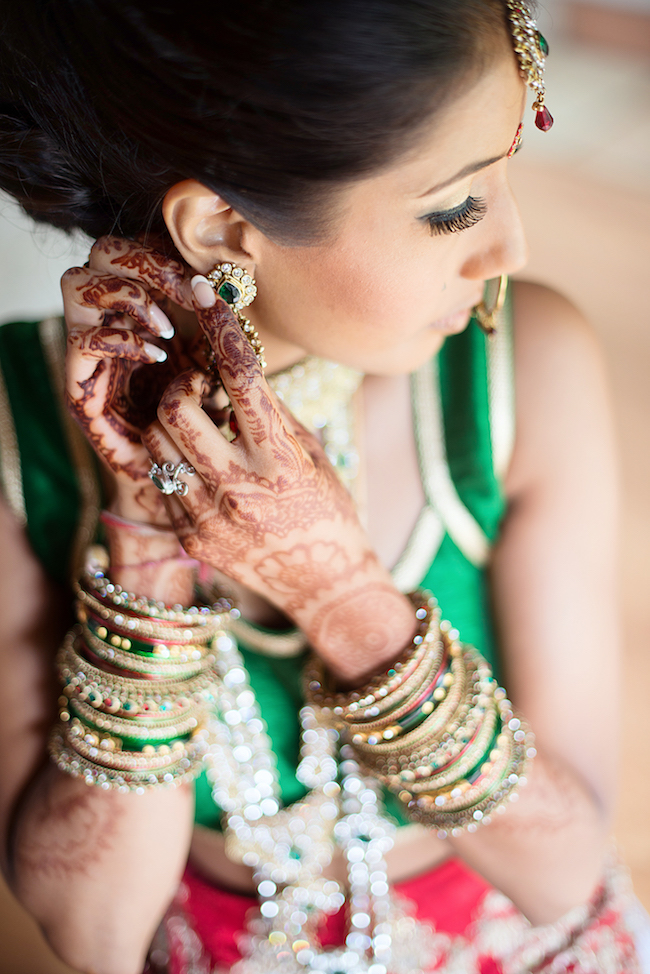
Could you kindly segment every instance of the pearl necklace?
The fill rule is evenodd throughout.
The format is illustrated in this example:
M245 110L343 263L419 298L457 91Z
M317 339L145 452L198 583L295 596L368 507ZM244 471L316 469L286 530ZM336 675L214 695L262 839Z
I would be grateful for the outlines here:
M429 929L417 923L389 891L385 855L393 845L394 826L381 815L378 782L361 774L352 750L346 746L340 748L341 764L337 763L338 733L332 728L319 724L311 707L301 709L302 743L297 777L310 791L305 798L284 809L280 808L278 772L272 748L235 639L225 630L214 639L220 683L218 709L209 727L210 744L205 760L214 801L227 814L226 853L231 860L253 867L261 914L250 922L241 946L244 958L232 968L231 974L389 974L415 974L431 962L434 945ZM322 876L338 846L347 860L350 911L349 930L343 948L322 950L316 933L323 915L335 913L346 901L337 881Z

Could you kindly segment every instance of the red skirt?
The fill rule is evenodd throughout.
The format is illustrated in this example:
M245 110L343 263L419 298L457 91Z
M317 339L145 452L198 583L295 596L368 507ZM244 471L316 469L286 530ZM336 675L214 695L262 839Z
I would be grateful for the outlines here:
M629 902L625 874L614 869L587 905L576 909L556 924L534 929L507 899L457 859L451 858L429 873L393 886L394 893L412 903L412 915L432 929L432 957L426 972L461 971L465 974L602 974L640 974L633 936L626 926L624 912ZM257 909L257 899L214 887L191 867L187 868L177 900L166 919L165 968L152 964L151 972L163 969L172 974L225 974L242 957L237 945L246 927L248 913ZM347 931L345 908L326 919L318 935L324 948L343 945Z

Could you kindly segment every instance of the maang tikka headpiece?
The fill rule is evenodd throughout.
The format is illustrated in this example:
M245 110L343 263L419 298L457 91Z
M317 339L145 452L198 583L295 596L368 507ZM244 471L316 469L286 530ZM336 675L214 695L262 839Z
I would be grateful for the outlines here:
M544 77L545 63L549 50L547 41L538 29L535 21L525 0L506 0L506 5L514 48L522 76L527 86L533 91L535 98L532 108L536 113L535 125L542 131L548 131L553 125L553 118L545 104L545 90Z

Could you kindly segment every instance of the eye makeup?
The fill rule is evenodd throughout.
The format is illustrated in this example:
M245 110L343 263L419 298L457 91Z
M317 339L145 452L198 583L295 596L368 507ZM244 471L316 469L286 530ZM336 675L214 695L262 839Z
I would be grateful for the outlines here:
M437 235L455 233L468 229L478 223L485 215L487 211L487 205L483 199L469 196L463 203L449 210L431 213L419 218L428 223L431 235Z

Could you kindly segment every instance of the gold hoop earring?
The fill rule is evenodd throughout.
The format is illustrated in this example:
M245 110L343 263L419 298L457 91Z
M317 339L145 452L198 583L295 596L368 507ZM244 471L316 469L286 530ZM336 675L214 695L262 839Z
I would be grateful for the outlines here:
M479 327L488 337L492 337L497 331L497 316L502 309L505 302L508 284L508 275L501 275L500 278L495 278L490 281L486 282L485 294L483 300L472 309L474 317ZM485 297L490 287L493 291L496 284L496 295L490 306L486 303Z
M243 313L243 309L250 305L257 295L257 288L254 278L244 269L230 262L223 262L215 266L207 275L207 279L219 297L231 307L241 326L244 333L255 353L262 368L266 368L265 353L264 348L256 331L249 320Z

